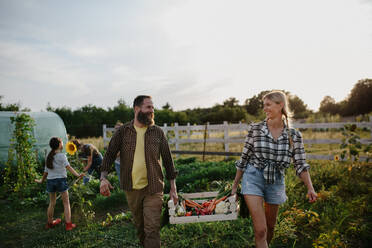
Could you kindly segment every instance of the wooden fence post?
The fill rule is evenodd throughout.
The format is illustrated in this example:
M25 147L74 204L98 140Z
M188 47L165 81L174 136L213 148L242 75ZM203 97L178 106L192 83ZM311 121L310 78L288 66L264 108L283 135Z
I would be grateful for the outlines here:
M244 136L243 135L242 123L240 120L239 122L239 132L240 136Z
M174 127L175 139L175 148L178 152L179 148L179 136L178 123L174 123ZM178 159L179 155L179 154L177 154L176 156Z
M223 122L224 128L224 148L225 152L229 152L229 142L228 144L229 140L228 142L229 134L229 129L228 131L229 127L227 121L225 121ZM229 156L227 154L225 158L228 159Z
M186 128L187 134L187 138L190 139L190 124L188 121L187 126L187 130Z
M103 124L103 139L104 149L106 146L106 140L107 136L106 129L106 124Z
M167 123L164 123L163 125L164 129L163 129L165 137L166 137L169 142L169 140L167 134L168 134L167 125Z
M208 127L209 123L208 121L206 125L205 123L204 135L203 150L202 160L204 163L205 159L206 143L207 135Z

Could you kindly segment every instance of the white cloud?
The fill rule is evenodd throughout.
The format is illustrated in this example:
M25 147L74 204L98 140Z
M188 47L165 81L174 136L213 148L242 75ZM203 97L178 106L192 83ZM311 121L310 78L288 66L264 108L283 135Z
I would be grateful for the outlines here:
M89 74L85 72L79 67L74 67L74 63L54 54L43 51L37 47L16 43L0 42L0 50L3 51L0 55L0 61L1 65L0 69L0 73L3 78L15 78L22 82L28 83L37 82L47 85L50 84L58 86L62 86L70 88L72 91L77 90L88 90L86 85Z
M331 95L338 101L346 97L354 84L361 78L372 77L370 66L372 58L371 5L350 0L316 1L305 2L292 0L255 2L247 1L207 0L203 1L191 0L187 1L117 1L107 4L100 1L80 2L48 2L44 3L25 1L0 3L0 90L9 99L21 100L25 106L38 110L45 107L47 100L56 106L67 105L74 108L89 103L102 107L113 106L122 96L129 104L137 94L150 94L154 96L156 107L163 106L167 101L177 110L201 106L206 107L234 96L242 102L263 90L272 89L283 89L298 95L311 109L317 109L324 95ZM37 92L44 95L37 100L33 97Z

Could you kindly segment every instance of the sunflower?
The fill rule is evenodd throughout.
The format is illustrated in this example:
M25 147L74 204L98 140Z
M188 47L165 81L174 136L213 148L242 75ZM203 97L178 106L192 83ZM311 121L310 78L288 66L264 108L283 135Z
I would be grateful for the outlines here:
M76 145L72 142L71 141L67 143L66 148L66 152L70 154L70 155L74 155L77 150L77 149Z
M334 157L334 161L339 161L340 159L338 155L335 155Z

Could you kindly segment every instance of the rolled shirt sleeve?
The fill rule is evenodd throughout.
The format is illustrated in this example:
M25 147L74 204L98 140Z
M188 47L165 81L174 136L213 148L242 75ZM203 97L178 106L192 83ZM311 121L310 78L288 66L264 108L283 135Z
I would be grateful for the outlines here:
M306 162L306 156L304 147L303 140L301 132L296 130L294 135L293 136L293 160L294 166L296 173L297 176L300 176L301 173L310 169L310 165Z
M160 153L163 163L164 168L165 166L166 177L168 180L172 180L176 178L177 174L178 174L175 168L171 153L168 142L165 136L163 131L161 129L161 136L160 149Z
M253 130L252 125L249 125L248 128L248 133L245 139L244 145L242 153L240 160L236 162L235 167L236 165L237 170L240 170L245 171L245 170L247 166L247 161L248 161L251 154L253 154L253 146L254 148L253 139Z
M109 143L109 145L106 152L105 152L101 167L101 179L106 177L117 156L117 155L120 150L122 139L122 135L123 129L120 129L114 133Z

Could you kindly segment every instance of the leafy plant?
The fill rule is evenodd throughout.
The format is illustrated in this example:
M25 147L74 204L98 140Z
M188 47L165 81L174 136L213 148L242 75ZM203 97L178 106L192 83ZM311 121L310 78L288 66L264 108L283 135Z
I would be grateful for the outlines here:
M343 138L340 147L342 150L341 155L341 159L344 160L344 159L348 159L352 160L353 157L357 162L359 159L359 154L362 148L362 145L360 141L360 137L356 132L356 128L357 128L355 124L351 124L353 125L345 125L343 130L342 131Z
M72 203L71 206L73 217L75 219L79 219L84 222L90 222L94 219L95 215L95 213L93 209L92 201L86 198L86 197L90 195L93 196L96 194L86 185L80 184L75 183L70 189L70 199Z
M10 146L8 154L8 160L6 164L5 171L4 184L3 189L10 191L12 193L16 193L18 197L22 198L33 193L35 186L34 180L36 176L36 171L37 163L36 154L34 149L34 145L36 141L33 134L33 128L35 124L34 120L27 114L22 113L10 118L11 122L15 126L12 137L10 141Z
M337 230L333 229L332 231L325 233L321 233L318 238L317 238L313 244L313 247L316 248L328 247L333 248L346 248L347 246L342 240L342 236Z

